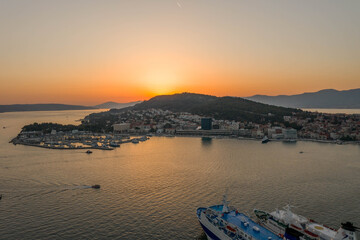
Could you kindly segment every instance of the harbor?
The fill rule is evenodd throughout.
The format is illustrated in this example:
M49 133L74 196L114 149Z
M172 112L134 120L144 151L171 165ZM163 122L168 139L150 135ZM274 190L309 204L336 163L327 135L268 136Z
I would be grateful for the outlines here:
M125 134L106 134L87 132L79 131L75 130L68 132L56 131L54 130L49 133L45 134L41 131L22 131L14 138L9 142L15 145L19 144L23 145L43 148L64 150L87 149L112 150L121 146L121 144L128 143L136 143L143 142L149 139L149 136L141 136L131 137Z

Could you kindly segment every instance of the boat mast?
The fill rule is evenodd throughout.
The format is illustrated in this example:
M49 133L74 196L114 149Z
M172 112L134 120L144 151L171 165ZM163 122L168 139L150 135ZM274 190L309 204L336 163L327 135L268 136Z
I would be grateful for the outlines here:
M222 212L225 213L229 212L228 205L229 202L227 200L227 196L225 195L223 195L223 207Z

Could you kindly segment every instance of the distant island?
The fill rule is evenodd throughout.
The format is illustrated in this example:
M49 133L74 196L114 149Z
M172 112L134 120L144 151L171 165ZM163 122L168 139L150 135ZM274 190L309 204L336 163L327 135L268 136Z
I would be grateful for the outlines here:
M141 101L136 101L138 102L120 103L112 102L108 102L94 106L69 105L65 104L52 104L54 103L46 104L22 104L4 105L0 105L0 113L7 112L11 112L32 111L53 111L74 110L81 110L102 109L120 109L126 107L133 106L138 103L141 103Z
M30 111L53 111L72 110L79 110L96 109L93 107L76 105L56 104L15 104L13 105L0 105L0 113L3 112L9 112Z
M251 97L247 97L246 99L258 102L277 106L297 108L322 108L345 109L360 109L360 88L355 89L340 91L332 89L327 89L316 92L306 93L295 95L281 95L275 96L259 95L255 95Z
M136 105L137 104L142 102L143 101L138 101L126 103L121 103L113 102L109 101L111 102L107 102L97 105L93 106L94 108L103 109L119 109Z

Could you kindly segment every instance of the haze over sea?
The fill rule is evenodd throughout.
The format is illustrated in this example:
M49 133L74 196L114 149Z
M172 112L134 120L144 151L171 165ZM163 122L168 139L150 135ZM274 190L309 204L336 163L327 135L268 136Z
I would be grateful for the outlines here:
M179 137L172 138L160 137L153 137L148 141L138 144L125 144L113 151L94 150L92 155L85 154L83 150L55 150L8 144L10 140L17 135L23 125L35 122L52 122L78 124L77 120L94 111L84 111L34 112L0 113L0 194L4 195L0 203L0 239L194 239L202 233L195 214L196 207L221 203L222 195L227 192L231 204L243 212L252 214L253 208L272 210L290 203L296 206L295 212L336 228L344 221L351 221L360 226L360 145L340 145L299 141L295 143L271 142L263 145L258 141L230 139L214 139L205 142L201 138ZM100 184L102 189L98 190L85 187L94 184Z
M340 113L351 114L360 114L360 109L314 109L316 108L306 109L305 108L301 110L307 111L314 112L329 113L334 114Z

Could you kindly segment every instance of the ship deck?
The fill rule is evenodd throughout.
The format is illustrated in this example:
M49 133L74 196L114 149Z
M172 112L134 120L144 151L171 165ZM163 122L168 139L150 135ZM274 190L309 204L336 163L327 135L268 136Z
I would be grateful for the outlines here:
M249 217L244 214L233 211L232 212L226 213L222 216L223 219L228 222L240 228L247 234L258 240L282 240L282 238L263 227L255 222ZM215 206L210 207L210 208L216 211L221 212L223 207L223 205L217 205ZM255 230L254 227L258 228L259 230L260 231ZM247 223L247 226L244 224Z

